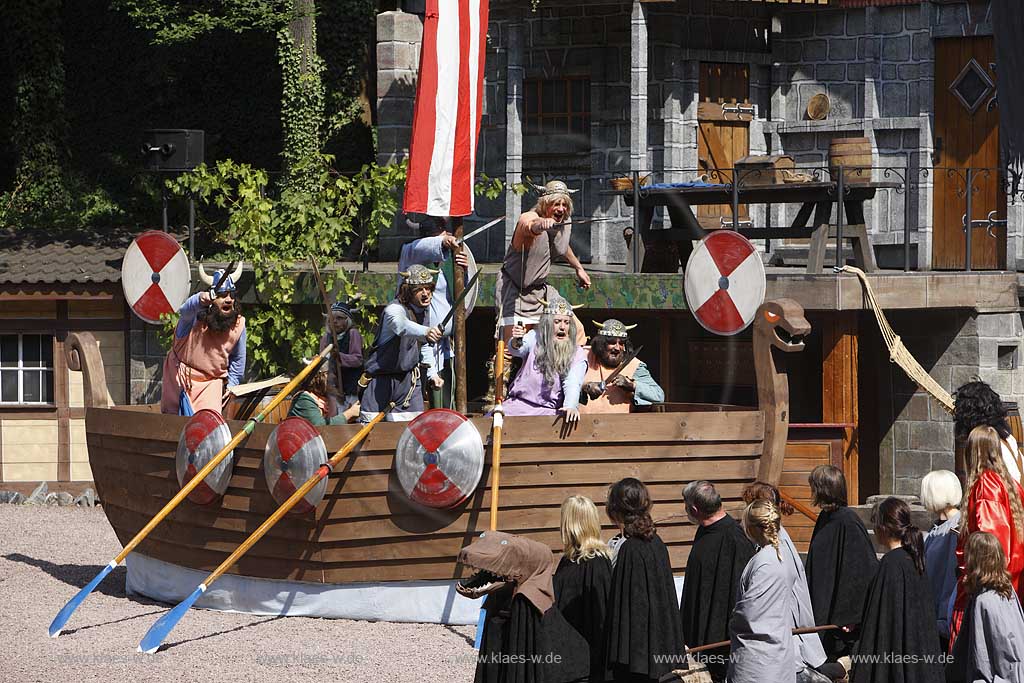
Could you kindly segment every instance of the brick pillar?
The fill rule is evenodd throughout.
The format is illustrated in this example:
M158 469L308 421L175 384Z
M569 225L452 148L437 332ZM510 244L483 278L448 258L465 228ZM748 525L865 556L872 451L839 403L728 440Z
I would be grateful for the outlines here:
M505 180L507 188L522 181L523 161L523 129L522 125L523 107L523 81L524 77L523 56L523 26L520 21L507 25L506 112L506 147ZM515 226L522 209L522 197L508 190L505 195L505 243L511 243Z
M377 83L378 141L377 162L381 165L403 160L408 154L412 125L416 83L419 65L419 52L422 39L422 20L418 15L397 11L389 11L377 14ZM380 256L384 259L396 259L402 243L411 236L399 211L392 229L380 236Z
M648 155L648 53L647 8L638 0L634 0L631 21L631 94L630 161L630 170L635 171L649 170Z

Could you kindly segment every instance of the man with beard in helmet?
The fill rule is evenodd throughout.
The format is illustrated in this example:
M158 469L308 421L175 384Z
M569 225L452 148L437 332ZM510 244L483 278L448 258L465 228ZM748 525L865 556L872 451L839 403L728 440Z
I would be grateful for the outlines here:
M583 395L586 400L580 407L580 412L585 414L602 413L629 413L634 405L647 405L664 401L664 392L653 378L645 363L633 357L616 377L606 384L605 378L617 369L625 359L633 354L633 347L627 332L636 326L627 326L615 319L610 319L600 324L599 332L593 337L587 359L588 367L583 386Z
M202 409L212 409L220 413L229 396L224 390L241 383L246 364L246 334L245 319L235 298L236 281L243 269L241 263L230 275L223 269L216 271L211 278L199 265L200 277L211 289L192 295L180 308L172 347L164 360L162 379L161 412L171 414L190 415Z
M520 324L514 327L510 344L511 354L525 360L509 391L503 405L504 415L549 415L562 414L567 422L577 422L579 416L578 403L586 368L586 352L576 344L576 321L569 303L562 298L546 303L538 325L528 332Z
M426 325L427 316L434 290L434 272L420 265L413 265L399 274L403 279L397 298L387 305L382 313L374 347L365 365L365 372L361 381L366 386L361 398L359 421L367 424L380 411L387 410L390 403L394 402L395 406L384 418L388 421L410 421L424 410L420 371L421 363L426 366L429 377L432 373L433 354L425 344L435 344L442 336L442 330Z

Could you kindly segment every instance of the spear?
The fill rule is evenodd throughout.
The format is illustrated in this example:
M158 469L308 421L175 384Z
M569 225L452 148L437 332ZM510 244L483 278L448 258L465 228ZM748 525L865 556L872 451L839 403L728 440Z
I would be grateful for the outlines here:
M201 483L208 474L212 471L240 444L252 433L256 425L261 422L316 368L334 346L328 345L282 389L258 415L249 419L227 444L190 480L181 489L135 536L111 562L107 565L61 609L51 623L48 632L51 637L57 637L73 613L98 586L108 574L126 558L149 534L162 521Z
M354 449L385 416L394 406L393 401L386 409L378 413L370 422L365 425L300 487L223 562L184 600L155 622L142 639L138 647L138 651L150 654L155 653L171 631L195 602L201 597L212 584L226 572L257 542L301 500L345 458L351 453Z

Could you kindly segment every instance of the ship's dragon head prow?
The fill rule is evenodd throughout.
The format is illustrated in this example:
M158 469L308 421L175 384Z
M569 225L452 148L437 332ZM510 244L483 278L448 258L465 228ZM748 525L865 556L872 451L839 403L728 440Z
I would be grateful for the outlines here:
M538 542L511 534L495 531L486 531L459 552L458 561L463 565L469 567L476 572L470 577L459 581L456 585L456 590L459 594L472 599L479 598L499 590L510 584L514 584L518 592L527 581L534 582L545 573L550 574L552 569L552 555L550 549ZM549 577L546 585L550 585Z
M811 332L811 324L805 319L803 306L791 299L779 299L764 302L758 311L755 326L755 334L765 334L770 345L785 352L798 352L804 350L804 338Z

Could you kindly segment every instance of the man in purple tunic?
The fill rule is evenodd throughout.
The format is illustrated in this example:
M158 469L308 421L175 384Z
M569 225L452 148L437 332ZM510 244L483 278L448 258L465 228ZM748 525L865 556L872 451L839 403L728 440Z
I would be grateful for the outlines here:
M567 422L577 422L579 417L578 407L581 389L587 368L587 353L576 342L576 324L570 304L564 299L559 298L546 303L538 325L527 333L521 324L513 328L510 349L512 354L525 360L503 403L504 414L509 416L548 415L562 414Z

